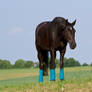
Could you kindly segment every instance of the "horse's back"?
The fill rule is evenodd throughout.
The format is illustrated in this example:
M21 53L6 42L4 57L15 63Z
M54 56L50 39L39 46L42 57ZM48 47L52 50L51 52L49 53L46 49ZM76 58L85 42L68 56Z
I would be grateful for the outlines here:
M48 44L49 39L48 35L49 27L49 23L51 22L45 21L47 22L43 22L38 25L36 29L36 45L42 47L42 48L46 48L49 47L49 42Z

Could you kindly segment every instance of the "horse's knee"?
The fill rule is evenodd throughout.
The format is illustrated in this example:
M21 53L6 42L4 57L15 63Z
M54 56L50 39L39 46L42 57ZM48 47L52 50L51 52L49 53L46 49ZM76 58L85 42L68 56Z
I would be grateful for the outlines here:
M60 63L60 68L62 69L64 66L64 62L62 60Z
M43 63L39 63L39 67L42 71L43 69Z
M56 68L56 64L54 63L50 63L50 69L55 69Z

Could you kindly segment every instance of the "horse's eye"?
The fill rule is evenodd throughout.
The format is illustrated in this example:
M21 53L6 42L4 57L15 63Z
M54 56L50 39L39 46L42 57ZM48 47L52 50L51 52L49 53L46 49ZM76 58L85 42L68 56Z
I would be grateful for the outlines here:
M72 27L68 28L71 30L72 30Z

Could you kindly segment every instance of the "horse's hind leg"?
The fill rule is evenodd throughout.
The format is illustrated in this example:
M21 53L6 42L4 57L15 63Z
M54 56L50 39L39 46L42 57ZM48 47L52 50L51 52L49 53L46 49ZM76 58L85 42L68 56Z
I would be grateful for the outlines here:
M38 53L39 65L40 70L39 73L39 82L43 82L43 51L41 49L37 48Z
M43 63L44 61L43 66L43 75L46 76L48 75L48 51L44 51L43 56Z

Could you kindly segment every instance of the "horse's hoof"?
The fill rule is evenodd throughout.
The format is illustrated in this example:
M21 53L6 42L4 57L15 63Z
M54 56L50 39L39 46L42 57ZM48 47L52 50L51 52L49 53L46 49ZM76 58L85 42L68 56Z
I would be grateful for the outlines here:
M64 81L64 79L60 79L60 81Z

